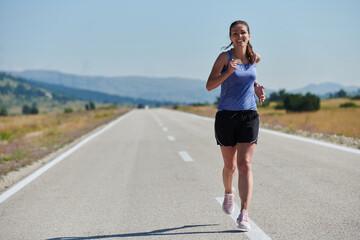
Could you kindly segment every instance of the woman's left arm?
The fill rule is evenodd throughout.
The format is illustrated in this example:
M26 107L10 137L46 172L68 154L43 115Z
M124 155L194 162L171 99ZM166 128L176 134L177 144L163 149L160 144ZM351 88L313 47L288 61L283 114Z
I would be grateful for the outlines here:
M264 90L265 88L265 87L260 85L257 80L255 80L254 85L255 93L259 100L260 105L262 105L262 104L265 100L266 99ZM255 63L259 63L261 59L261 56L260 55L256 53Z

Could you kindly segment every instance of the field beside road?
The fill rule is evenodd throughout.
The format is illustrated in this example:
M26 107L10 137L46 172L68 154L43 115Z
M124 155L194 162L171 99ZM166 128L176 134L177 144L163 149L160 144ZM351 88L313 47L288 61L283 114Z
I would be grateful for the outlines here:
M129 111L128 107L118 109L101 109L89 111L79 111L71 113L42 114L36 115L16 116L0 117L0 178L11 171L17 170L40 159L53 152L83 135L104 124L112 120Z
M346 108L339 108L340 105L346 102L352 102L359 106L360 106L360 100L338 99L321 100L321 110L314 112L289 113L284 110L276 110L275 107L276 103L272 103L267 107L259 107L258 111L260 115L262 127L283 131L289 133L318 138L341 144L343 144L360 149L360 107ZM178 109L182 111L210 117L215 117L216 111L217 111L216 106L179 106Z

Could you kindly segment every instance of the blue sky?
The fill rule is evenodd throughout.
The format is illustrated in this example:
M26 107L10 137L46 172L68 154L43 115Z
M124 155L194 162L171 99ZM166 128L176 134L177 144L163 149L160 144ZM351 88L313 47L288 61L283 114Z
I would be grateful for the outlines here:
M131 0L0 0L0 71L18 71L32 69L44 69L84 75L125 76L185 77L206 80L216 58L222 52L221 47L229 44L228 33L230 23L236 20L244 20L249 23L253 48L263 57L258 66L258 81L266 87L276 90L282 88L290 90L312 83L337 82L345 86L352 85L360 86L360 0L305 0L293 1L283 0L231 1L193 0Z

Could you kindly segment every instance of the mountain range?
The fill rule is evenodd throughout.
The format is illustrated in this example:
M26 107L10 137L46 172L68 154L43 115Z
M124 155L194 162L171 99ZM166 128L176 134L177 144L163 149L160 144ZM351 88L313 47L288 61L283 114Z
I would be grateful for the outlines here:
M205 87L206 81L195 79L175 78L176 77L163 78L131 76L115 77L91 76L81 76L53 71L35 70L28 70L30 71L16 72L10 72L11 75L23 78L35 82L61 86L69 88L94 91L101 93L133 98L140 98L154 101L163 102L183 103L187 104L192 103L207 102L211 104L216 101L216 97L220 94L219 88L214 91L208 92Z
M178 78L172 77L164 78L133 76L112 77L96 76L84 76L44 70L28 70L20 72L7 72L11 75L24 78L45 88L49 89L85 100L90 100L104 102L120 102L137 103L147 101L145 104L156 105L167 103L168 104L183 103L187 104L192 103L214 103L220 94L220 87L208 93L205 87L206 81L195 79ZM329 83L310 84L302 88L286 91L290 93L300 93L304 94L309 92L324 98L342 89L350 95L360 94L360 87L354 86L344 86L338 83ZM268 88L265 90L268 97L274 91Z
M331 94L340 91L341 89L345 91L349 95L356 95L360 94L360 87L358 86L344 86L338 83L326 82L327 83L314 84L310 84L302 88L297 89L289 91L289 92L306 94L308 92L317 95L321 97L327 97Z

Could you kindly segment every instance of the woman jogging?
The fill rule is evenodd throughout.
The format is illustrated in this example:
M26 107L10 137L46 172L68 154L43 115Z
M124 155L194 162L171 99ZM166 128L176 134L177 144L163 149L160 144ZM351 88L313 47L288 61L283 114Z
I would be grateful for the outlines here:
M233 180L237 167L238 171L238 188L241 201L241 211L237 220L238 226L241 230L247 231L251 229L248 218L248 211L252 195L253 181L253 177L251 167L251 163L258 137L259 125L259 117L256 104L255 95L259 98L260 105L265 99L264 87L258 84L256 78L256 65L261 59L260 55L254 53L250 41L250 33L248 24L244 21L236 21L231 24L230 28L229 37L231 41L230 45L225 48L234 47L229 50L220 54L214 64L206 85L207 90L210 91L221 85L221 92L219 105L215 121L215 135L217 143L220 147L224 162L224 166L222 174L225 191L224 201L222 206L223 210L226 214L231 214L234 209L234 195L232 187Z

